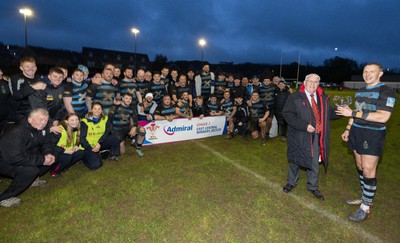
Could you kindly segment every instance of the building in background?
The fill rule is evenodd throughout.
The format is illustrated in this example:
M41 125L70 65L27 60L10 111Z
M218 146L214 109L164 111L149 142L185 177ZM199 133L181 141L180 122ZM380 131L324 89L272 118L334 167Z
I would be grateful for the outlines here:
M19 72L19 59L23 56L32 56L36 59L38 68L42 73L46 73L49 68L53 66L65 66L70 69L74 69L80 64L84 64L94 71L100 71L106 63L112 63L120 68L129 67L135 69L135 53L117 51L86 47L82 47L82 52L71 51L67 50L53 49L32 46L28 46L27 48L15 45L5 45L0 42L0 67L7 69L11 73ZM136 61L138 68L148 69L147 68L150 62L147 54L137 53L136 56Z
M121 67L119 68L129 67L135 70L140 68L145 69L149 66L149 59L147 54L136 53L136 59L137 67L135 67L135 53L126 52L94 48L86 47L82 47L82 63L88 66L89 69L99 69L103 67L107 63L112 63L116 66Z

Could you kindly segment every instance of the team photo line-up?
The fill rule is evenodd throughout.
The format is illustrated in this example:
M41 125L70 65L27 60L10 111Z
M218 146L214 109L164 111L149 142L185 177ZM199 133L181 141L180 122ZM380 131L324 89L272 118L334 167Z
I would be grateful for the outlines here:
M398 97L395 91L379 81L384 71L379 63L370 63L364 67L363 76L366 86L355 93L355 110L346 105L338 105L336 109L331 108L330 98L320 86L320 76L314 73L308 74L297 91L293 91L280 77L239 77L224 73L213 74L208 63L204 63L201 71L197 75L193 69L183 75L165 66L159 73L138 69L135 76L132 68L123 69L107 63L101 73L97 73L90 79L88 67L80 64L68 77L68 69L64 67L51 67L47 76L38 76L36 62L33 57L22 57L20 61L21 73L5 78L0 68L1 104L0 121L0 176L13 179L8 188L0 194L0 206L7 207L19 205L21 200L18 196L30 187L42 186L47 183L39 178L48 172L56 178L78 161L93 171L101 167L104 159L117 160L125 151L125 142L127 138L139 157L144 157L142 147L146 133L139 121L173 120L179 118L186 118L212 116L225 116L227 127L226 140L238 135L244 140L261 138L261 145L266 145L273 118L277 120L281 141L287 143L287 158L289 162L287 183L282 189L287 194L297 186L300 168L307 171L307 188L318 200L326 200L317 187L320 163L327 169L329 152L330 120L348 116L349 121L341 137L353 151L361 188L360 197L345 202L360 207L348 218L353 221L362 222L370 217L373 201L377 188L377 164L382 155L386 132L386 126Z

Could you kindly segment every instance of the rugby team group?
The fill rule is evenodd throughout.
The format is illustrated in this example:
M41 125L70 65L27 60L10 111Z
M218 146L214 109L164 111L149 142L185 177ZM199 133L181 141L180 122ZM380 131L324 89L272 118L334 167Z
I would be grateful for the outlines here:
M138 156L143 157L142 145L147 131L137 123L141 121L168 120L209 116L225 116L227 124L226 140L238 135L244 140L260 138L260 145L266 145L273 118L277 120L282 143L287 141L289 166L287 183L282 190L287 193L296 187L301 167L307 170L307 188L318 200L326 199L318 189L319 164L327 165L329 153L329 120L344 117L351 117L342 137L354 152L361 185L361 197L347 202L361 206L349 219L358 222L369 218L376 189L376 166L382 153L386 129L385 125L398 98L396 92L379 81L384 72L379 64L373 63L365 66L363 76L367 86L356 93L356 111L351 110L348 106L332 109L328 95L319 87L320 77L314 73L307 75L301 87L295 92L279 77L241 77L221 72L216 75L210 71L209 63L204 63L201 71L188 70L184 74L166 67L154 72L141 69L123 68L107 63L102 71L89 77L89 69L82 64L75 68L69 77L67 67L60 66L51 68L46 76L37 75L36 59L28 56L20 59L20 72L7 79L0 68L0 127L1 131L0 148L0 176L12 178L10 186L0 194L0 205L6 207L20 205L21 199L16 197L32 186L43 186L46 182L39 177L49 172L55 179L77 162L81 162L91 170L101 168L104 159L117 160L125 151L125 142L127 138L134 147Z

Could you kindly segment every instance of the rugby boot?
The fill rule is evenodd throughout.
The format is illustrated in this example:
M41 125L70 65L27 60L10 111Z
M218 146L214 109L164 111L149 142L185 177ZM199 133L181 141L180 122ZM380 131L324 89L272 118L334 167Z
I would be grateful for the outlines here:
M362 200L361 198L358 198L354 199L346 200L346 203L350 205L361 205L362 201Z
M362 222L370 218L371 210L365 211L360 207L357 211L349 216L349 218L351 221L358 222Z

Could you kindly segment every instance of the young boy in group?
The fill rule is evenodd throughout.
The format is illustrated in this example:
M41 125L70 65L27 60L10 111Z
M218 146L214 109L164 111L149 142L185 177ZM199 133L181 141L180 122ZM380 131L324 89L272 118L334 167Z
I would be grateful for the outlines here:
M237 129L238 134L243 136L244 139L247 140L247 134L249 118L249 108L246 102L243 101L243 97L241 95L237 95L235 98L235 102L236 112L234 117L235 129L236 131Z
M207 112L207 108L205 104L204 105L204 100L202 96L197 96L195 100L194 105L192 107L193 116L195 117L199 117L200 119L204 118L205 115L206 117Z

